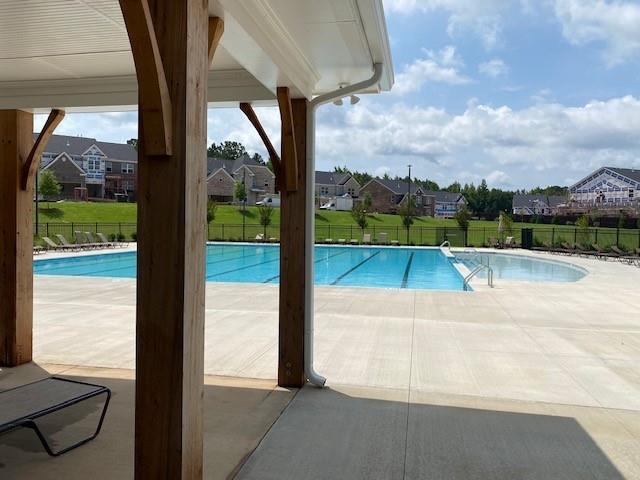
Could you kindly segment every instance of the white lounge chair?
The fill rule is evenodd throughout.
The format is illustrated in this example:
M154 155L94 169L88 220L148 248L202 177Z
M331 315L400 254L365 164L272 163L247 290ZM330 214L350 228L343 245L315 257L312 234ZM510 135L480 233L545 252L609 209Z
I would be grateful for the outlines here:
M363 236L362 243L365 244L371 244L371 234L367 233L366 232Z
M388 238L388 234L385 232L381 232L378 236L378 242L383 245L387 245L389 243Z

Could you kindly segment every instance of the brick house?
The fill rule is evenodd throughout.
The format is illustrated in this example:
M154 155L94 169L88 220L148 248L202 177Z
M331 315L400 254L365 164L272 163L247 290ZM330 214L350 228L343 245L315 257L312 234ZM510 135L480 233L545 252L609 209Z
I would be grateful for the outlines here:
M52 135L45 148L40 165L40 170L51 170L55 175L62 188L60 197L66 199L82 198L111 199L122 198L132 201L136 199L137 181L137 151L131 145L97 141L93 138L58 135Z
M315 196L318 204L321 205L325 203L329 200L338 196L348 195L353 198L358 198L360 192L361 186L357 180L349 173L342 173L322 171L315 171L315 181L316 187Z
M409 186L407 182L403 180L399 180L378 178L374 178L366 184L360 189L360 196L363 197L368 193L371 195L372 203L371 211L381 213L397 213L401 205L407 200L409 191ZM435 197L432 195L427 195L421 187L412 182L410 188L410 192L415 202L416 210L416 214L422 216L433 216L435 213Z
M248 204L254 204L266 196L275 195L275 176L267 166L256 161L246 155L234 160L211 158L207 158L207 190L209 198L222 203L230 203L234 201L236 183L245 183L246 187Z

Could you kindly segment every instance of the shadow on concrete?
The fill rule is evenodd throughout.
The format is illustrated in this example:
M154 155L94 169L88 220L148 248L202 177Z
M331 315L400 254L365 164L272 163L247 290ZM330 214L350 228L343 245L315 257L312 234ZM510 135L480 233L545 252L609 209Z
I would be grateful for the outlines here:
M241 470L237 479L360 479L409 480L428 479L449 480L485 479L576 480L593 479L624 480L623 476L599 447L588 432L573 418L495 410L496 402L491 403L493 410L442 405L407 403L407 392L374 393L391 398L363 398L369 395L364 389L347 394L331 389L322 390L305 388L296 397Z
M112 398L100 435L91 442L57 458L49 457L44 451L34 432L28 429L21 429L0 435L0 480L18 479L69 480L92 478L92 480L133 478L135 383L132 370L84 369L79 367L59 376L106 386L112 390ZM231 478L242 463L250 454L296 393L282 389L274 389L275 381L206 377L204 394L205 478L220 479ZM70 443L94 429L102 406L101 398L96 398L42 419L40 425L57 447ZM0 371L0 391L52 375L35 364ZM113 371L129 378L114 378Z

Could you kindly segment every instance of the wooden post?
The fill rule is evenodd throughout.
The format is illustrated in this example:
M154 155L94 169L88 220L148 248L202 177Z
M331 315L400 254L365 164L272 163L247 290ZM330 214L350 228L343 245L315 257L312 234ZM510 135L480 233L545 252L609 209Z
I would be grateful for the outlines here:
M33 293L33 187L22 190L21 185L23 165L33 147L33 113L17 110L0 110L0 366L11 367L30 362L32 357Z
M135 478L159 480L201 479L203 456L202 410L204 363L205 238L206 232L206 101L208 62L208 23L207 2L188 0L120 0L131 43L138 76L140 109L139 134L137 296L135 451ZM163 94L162 79L153 78L153 69L160 69L166 79L167 92ZM154 55L154 50L159 53L159 61L149 62L135 56ZM131 31L131 29L145 29L149 24L155 32ZM159 113L157 107L170 112L169 119ZM170 99L170 109L164 105L164 98ZM139 18L150 14L151 21Z
M282 188L281 195L280 249L281 253L280 268L279 350L278 377L278 384L283 387L301 387L305 384L304 363L304 322L305 300L305 225L307 196L306 195L306 129L307 101L303 99L291 100L294 135L283 136L283 142L295 137L295 149L292 145L282 147L282 164L286 169L291 163L291 159L287 157L297 151L297 191L288 191Z

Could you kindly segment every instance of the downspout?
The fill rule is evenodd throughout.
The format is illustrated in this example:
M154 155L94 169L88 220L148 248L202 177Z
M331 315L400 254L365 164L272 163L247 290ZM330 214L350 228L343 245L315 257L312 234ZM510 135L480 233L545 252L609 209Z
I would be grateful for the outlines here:
M315 234L315 153L316 111L319 106L350 95L358 93L379 83L383 68L382 64L376 63L374 67L374 72L371 78L362 82L333 91L315 98L309 102L307 114L307 135L306 170L307 174L306 187L306 195L311 198L308 203L305 227L305 321L304 348L304 368L308 381L313 385L323 388L327 379L315 372L313 351L314 341L314 256Z

